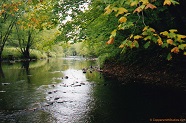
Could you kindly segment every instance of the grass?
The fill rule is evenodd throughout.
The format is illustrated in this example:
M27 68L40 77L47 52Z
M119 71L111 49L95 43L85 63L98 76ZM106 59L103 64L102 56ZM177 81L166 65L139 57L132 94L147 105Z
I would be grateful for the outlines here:
M19 49L20 48L7 47L5 48L4 49L2 55L2 59L6 60L13 59L11 58L18 60L22 58L22 55ZM44 52L38 51L40 50L31 49L30 51L30 55L31 59L46 59L48 57L46 53Z

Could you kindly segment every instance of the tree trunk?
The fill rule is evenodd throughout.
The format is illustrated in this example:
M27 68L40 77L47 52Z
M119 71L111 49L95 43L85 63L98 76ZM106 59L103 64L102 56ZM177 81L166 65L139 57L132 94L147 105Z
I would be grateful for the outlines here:
M0 62L2 59L2 54L5 44L8 39L8 38L11 33L11 31L16 21L16 19L13 19L9 25L7 30L6 31L5 35L3 37L2 31L0 37L1 37L0 40Z
M0 79L2 78L6 78L5 77L1 64L1 60L0 63Z
M23 57L26 59L30 59L30 50L32 39L32 34L30 30L28 32L28 37L26 46L23 51L22 54L23 52Z

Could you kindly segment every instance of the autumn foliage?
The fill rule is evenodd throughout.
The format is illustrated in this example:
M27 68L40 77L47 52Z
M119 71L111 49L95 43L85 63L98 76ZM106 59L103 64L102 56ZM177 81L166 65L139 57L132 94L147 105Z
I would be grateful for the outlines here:
M151 44L156 44L161 47L164 48L170 49L170 53L167 55L167 59L170 60L172 59L172 53L177 54L181 52L185 55L186 55L186 42L185 44L186 35L181 34L180 35L178 30L177 29L173 29L165 30L160 32L146 24L145 19L145 12L151 10L152 12L157 9L158 11L159 7L159 6L156 6L156 4L157 0L132 0L125 2L122 7L118 7L113 4L108 5L105 9L105 13L103 14L111 14L112 12L116 13L115 16L118 17L118 26L111 34L110 38L107 42L107 44L113 44L114 40L116 36L117 32L126 30L130 29L133 30L131 34L125 39L124 40L119 46L119 48L127 49L128 48L137 48L141 46L139 45L143 45L144 48L148 48ZM163 4L161 6L168 6L166 7L178 5L180 3L175 0L164 0ZM135 31L137 26L139 20L142 20L142 25L139 27L143 27L140 32L136 33ZM138 20L134 23L134 21L130 18L135 15L138 16ZM144 42L145 43L140 43L140 42Z

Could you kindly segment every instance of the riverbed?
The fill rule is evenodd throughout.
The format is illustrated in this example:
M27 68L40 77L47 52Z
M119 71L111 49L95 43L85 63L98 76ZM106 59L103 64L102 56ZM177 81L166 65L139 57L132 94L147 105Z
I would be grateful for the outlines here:
M142 80L132 80L128 84L123 84L113 79L108 79L95 69L99 69L99 64L93 60L87 60L81 57L72 56L65 58L58 58L31 62L7 63L2 63L0 71L0 123L142 123L155 122L155 120L168 119L174 119L181 120L178 122L186 122L186 90L178 88L162 87L143 83ZM86 72L81 70L86 68Z

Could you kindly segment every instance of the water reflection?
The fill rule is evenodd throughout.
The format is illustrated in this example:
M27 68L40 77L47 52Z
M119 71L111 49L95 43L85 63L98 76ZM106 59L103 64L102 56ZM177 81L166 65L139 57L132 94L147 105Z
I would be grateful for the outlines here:
M89 102L91 102L91 91L92 93L91 84L87 80L86 76L82 73L81 69L89 66L94 63L91 61L87 61L83 59L75 58L69 58L67 59L50 59L47 61L27 62L10 64L2 63L1 72L4 76L4 78L0 80L0 122L6 123L13 122L46 122L50 123L55 122L73 122L81 121L85 115L89 110ZM68 79L64 77L68 75Z
M0 80L5 77L3 72L1 62L0 63Z
M72 68L65 71L64 72L64 76L68 76L68 78L64 78L61 83L60 83L49 89L47 93L48 93L46 97L47 101L43 106L44 106L44 109L52 113L59 123L80 122L81 119L84 119L83 122L85 122L85 116L87 116L88 110L89 112L91 106L90 103L92 98L91 95L92 91L91 87L91 83L87 82L87 80L85 76L85 74L83 74L81 70L72 69Z

